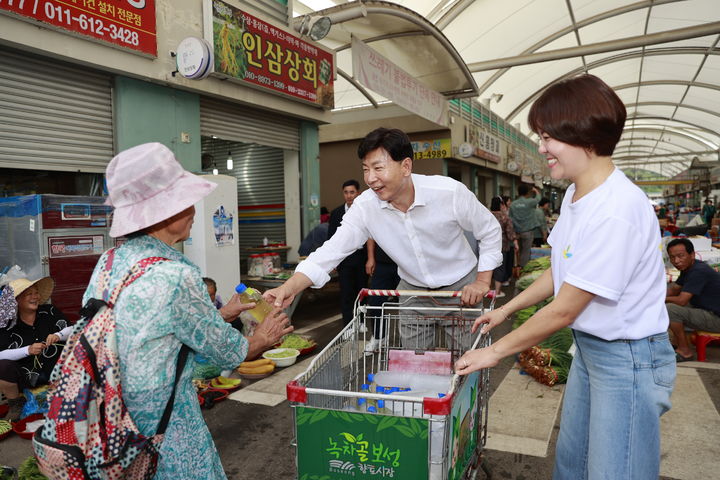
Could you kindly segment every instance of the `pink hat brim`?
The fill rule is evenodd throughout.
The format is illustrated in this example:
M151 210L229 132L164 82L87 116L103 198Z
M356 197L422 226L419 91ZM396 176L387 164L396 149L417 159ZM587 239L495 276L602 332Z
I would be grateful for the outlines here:
M182 176L170 187L147 199L132 205L115 208L113 212L113 218L109 236L114 238L123 236L147 228L173 216L192 206L212 192L218 185L188 172L184 172Z

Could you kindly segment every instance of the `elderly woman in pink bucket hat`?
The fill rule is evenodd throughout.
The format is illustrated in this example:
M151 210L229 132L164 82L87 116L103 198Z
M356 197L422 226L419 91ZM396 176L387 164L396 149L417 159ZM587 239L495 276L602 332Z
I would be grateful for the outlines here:
M237 294L219 311L211 302L199 268L171 245L188 238L195 211L193 205L212 191L217 186L184 170L168 148L158 143L148 143L120 152L108 165L106 176L109 194L108 203L115 208L110 233L113 237L127 236L128 240L118 248L108 251L100 258L83 299L83 304L92 298L102 298L102 277L107 275L107 263L112 255L109 288L114 288L134 265L153 256L168 259L151 265L144 274L125 287L115 306L116 328L124 401L141 434L154 435L171 393L178 355L182 345L188 345L192 351L177 387L173 410L161 448L156 479L224 479L225 475L210 434L202 416L197 396L191 381L194 353L200 354L224 369L234 368L246 359L256 357L292 330L286 315L277 311L272 312L251 337L244 337L228 323L254 304L242 305Z

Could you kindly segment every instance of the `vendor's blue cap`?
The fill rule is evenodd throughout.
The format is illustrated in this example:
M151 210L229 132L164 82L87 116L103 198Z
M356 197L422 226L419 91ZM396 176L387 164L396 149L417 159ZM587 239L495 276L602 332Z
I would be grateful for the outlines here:
M367 411L372 413L376 413L377 411L377 410L373 405L369 405L367 408Z
M367 374L367 378L369 383L373 383L375 374L369 373L371 374Z
M239 283L235 288L235 291L239 294L241 294L247 290L247 286L243 283Z
M362 384L361 386L361 390L368 391L369 391L370 386L368 385L370 384Z

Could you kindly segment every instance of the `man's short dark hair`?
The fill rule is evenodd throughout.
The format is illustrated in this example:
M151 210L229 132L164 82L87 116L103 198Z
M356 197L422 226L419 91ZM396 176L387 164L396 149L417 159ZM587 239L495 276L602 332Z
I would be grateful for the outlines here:
M524 196L528 194L530 192L530 188L527 184L521 183L518 187L518 193L520 196Z
M694 245L689 239L685 238L678 238L669 242L667 247L668 254L671 248L682 244L685 248L687 253L690 254L694 252Z
M368 133L358 146L358 158L363 159L371 152L379 148L383 148L390 156L395 161L400 162L407 158L414 159L414 154L409 137L402 131L398 129L391 129L380 127Z
M346 187L350 186L354 186L356 190L360 191L360 185L358 181L354 179L349 179L351 180L346 180L342 185L343 190Z
M611 156L622 134L627 114L624 104L613 90L595 75L583 75L555 83L546 89L531 107L528 118L530 128L540 136L543 132L556 140L591 151L600 156Z
M217 286L215 281L211 278L207 277L202 277L203 282L205 283L207 287L211 287L217 290Z
M550 202L548 198L547 198L544 197L539 200L538 205L541 207L549 203Z

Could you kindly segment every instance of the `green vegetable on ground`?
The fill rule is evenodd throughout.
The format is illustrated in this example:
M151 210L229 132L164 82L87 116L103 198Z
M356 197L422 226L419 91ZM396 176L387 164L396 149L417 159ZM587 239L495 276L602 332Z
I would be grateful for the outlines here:
M544 256L528 261L527 263L522 269L523 274L532 272L537 271L542 271L547 270L550 266L550 256Z
M524 290L530 286L534 281L542 275L543 271L537 270L530 273L525 274L518 279L516 283L516 287L520 290Z
M32 456L25 459L18 469L18 480L48 480L48 478L41 473L38 466L36 458Z
M567 352L571 346L573 342L572 330L568 326L559 330L539 344L544 348L548 348L562 352Z

